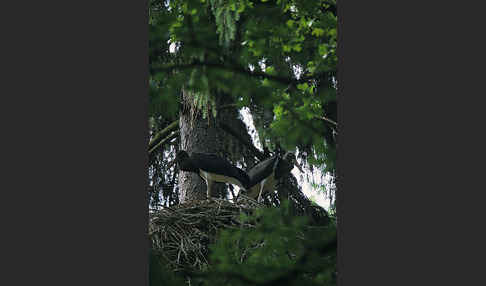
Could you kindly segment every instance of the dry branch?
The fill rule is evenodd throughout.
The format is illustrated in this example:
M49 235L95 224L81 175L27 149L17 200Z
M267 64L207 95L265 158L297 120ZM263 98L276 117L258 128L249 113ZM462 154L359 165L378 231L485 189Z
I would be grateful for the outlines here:
M176 120L170 124L162 130L155 135L150 142L149 145L148 149L150 150L154 148L154 147L160 139L166 137L167 134L179 126L179 120Z
M162 146L167 143L171 140L179 135L179 130L177 130L170 135L163 139L152 148L149 151L149 155L151 155L155 150L161 146Z
M154 213L150 214L149 229L149 234L152 244L152 249L157 253L165 258L169 263L169 267L175 271L187 269L200 270L208 266L208 247L210 243L214 242L217 232L223 229L244 227L249 228L255 226L247 222L240 221L240 213L251 214L255 208L264 206L247 197L241 196L237 203L232 203L226 200L213 198L208 200L198 201L194 201L172 207L162 209Z

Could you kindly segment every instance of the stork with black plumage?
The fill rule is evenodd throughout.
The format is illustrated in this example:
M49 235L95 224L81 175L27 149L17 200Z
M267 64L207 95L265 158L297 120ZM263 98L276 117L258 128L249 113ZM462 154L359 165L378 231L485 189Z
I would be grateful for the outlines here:
M250 181L247 173L232 164L225 159L213 154L192 152L190 156L186 151L182 150L176 154L176 158L174 162L178 164L180 170L198 174L206 183L207 187L207 197L209 198L213 194L212 189L215 182L228 183L236 185L245 190Z
M247 172L250 180L247 190L247 195L255 199L259 202L261 202L263 194L275 190L276 184L279 180L290 173L295 165L303 173L302 167L298 163L295 157L295 154L291 152L287 152L282 158L274 156L259 163Z

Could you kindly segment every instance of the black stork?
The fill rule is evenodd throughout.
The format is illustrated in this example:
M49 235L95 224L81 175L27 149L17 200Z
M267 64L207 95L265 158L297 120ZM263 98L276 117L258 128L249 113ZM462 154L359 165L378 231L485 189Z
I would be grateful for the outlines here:
M170 165L177 163L180 170L190 172L196 173L206 182L207 188L207 197L209 198L212 193L212 189L214 182L220 182L234 184L245 190L250 181L247 173L232 164L226 160L214 154L192 152L190 156L186 151L182 150L176 154L176 159Z
M247 195L255 199L260 202L263 194L274 190L278 180L290 173L294 166L295 165L303 173L302 167L298 163L293 152L287 152L282 158L275 156L261 162L247 172L250 179L250 182L247 189L248 190Z

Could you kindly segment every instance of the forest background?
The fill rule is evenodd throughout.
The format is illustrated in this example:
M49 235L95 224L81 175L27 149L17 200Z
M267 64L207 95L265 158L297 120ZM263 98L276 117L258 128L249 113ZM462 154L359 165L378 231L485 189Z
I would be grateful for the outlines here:
M244 170L248 170L260 161L273 155L282 155L288 151L296 152L297 159L306 171L302 174L294 171L279 184L276 191L263 199L265 207L243 217L241 221L255 221L254 227L247 229L222 229L208 244L207 267L195 269L190 267L175 272L153 247L151 254L151 285L194 283L205 285L334 285L336 280L336 247L335 231L338 216L335 205L337 173L335 163L339 128L337 120L337 13L335 1L198 0L180 1L173 0L159 1L151 0L149 8L149 40L150 84L149 103L149 200L147 204L151 213L155 215L163 209L179 207L192 201L205 200L205 183L193 174L182 172L170 164L178 150L183 150L218 154ZM219 183L219 199L233 203L239 189ZM327 200L325 210L309 197L309 189L319 193Z

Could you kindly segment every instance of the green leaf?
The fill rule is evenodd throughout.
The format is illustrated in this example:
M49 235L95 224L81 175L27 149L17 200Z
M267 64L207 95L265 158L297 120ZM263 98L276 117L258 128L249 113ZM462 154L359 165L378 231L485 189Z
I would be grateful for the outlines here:
M318 28L314 28L312 32L312 36L313 35L317 37L321 37L320 36L324 35L324 29Z
M275 106L274 109L274 114L278 117L280 117L283 113L283 107L281 106Z
M303 84L298 84L297 87L299 90L306 91L308 88L308 84L306 83L301 83Z
M327 46L325 44L321 44L320 46L319 44L319 54L322 56L326 55L328 52Z
M337 29L333 28L334 29L330 29L328 33L329 33L330 36L335 37L337 36Z
M237 13L241 13L245 11L246 5L245 7L244 3L240 3L242 4L238 7L237 12Z
M275 68L272 66L268 66L267 68L266 66L265 72L271 75L273 75L277 72L275 72Z

